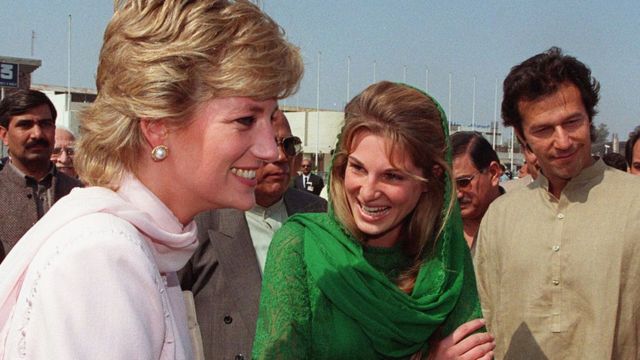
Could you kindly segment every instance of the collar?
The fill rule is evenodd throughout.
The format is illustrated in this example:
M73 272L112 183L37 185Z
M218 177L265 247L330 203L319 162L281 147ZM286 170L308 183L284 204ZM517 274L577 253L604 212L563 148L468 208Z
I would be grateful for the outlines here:
M272 205L268 207L263 207L257 204L253 208L249 210L249 212L260 217L264 219L273 217L272 215L281 211L286 211L283 198L280 198L277 202Z
M578 175L571 179L563 189L561 194L570 191L577 189L592 182L603 174L607 167L603 160L599 159L592 164L588 167L582 170ZM534 182L537 182L545 191L549 192L549 181L541 170L538 177Z
M25 181L24 185L32 187L39 185L43 185L46 189L52 186L52 179L58 175L58 171L54 164L50 161L50 166L48 171L42 179L38 180L31 176L24 173L14 165L10 158L6 164L6 167L21 179Z

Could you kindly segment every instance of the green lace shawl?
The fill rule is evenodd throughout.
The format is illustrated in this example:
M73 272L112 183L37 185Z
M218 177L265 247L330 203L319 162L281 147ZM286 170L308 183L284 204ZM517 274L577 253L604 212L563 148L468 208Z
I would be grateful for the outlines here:
M364 257L362 245L346 233L335 218L331 206L328 214L298 214L290 218L275 237L289 238L288 229L302 236L303 250L301 256L308 273L323 296L338 310L335 316L347 316L356 323L369 340L370 345L381 358L406 358L420 351L427 354L429 338L438 330L442 336L449 334L459 325L471 319L481 317L472 264L468 248L463 236L462 221L457 204L448 217L435 249L424 262L417 276L412 294L405 294L384 274L373 267ZM449 180L446 178L445 206L453 195ZM443 127L448 138L448 127L444 113L438 104L443 122ZM260 343L261 324L259 320L257 343ZM450 164L451 155L448 149L446 157ZM441 216L445 216L445 208Z

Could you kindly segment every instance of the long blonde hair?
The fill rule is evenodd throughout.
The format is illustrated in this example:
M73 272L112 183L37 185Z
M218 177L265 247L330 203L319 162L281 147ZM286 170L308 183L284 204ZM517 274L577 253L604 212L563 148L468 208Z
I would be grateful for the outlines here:
M114 14L105 32L96 79L98 94L96 101L83 113L80 126L81 135L75 165L82 180L88 184L117 189L122 174L127 170L135 173L137 160L144 143L139 124L141 118L153 120L162 119L174 127L186 126L191 114L199 104L215 98L233 96L243 96L261 100L286 97L296 92L303 72L303 65L299 50L285 39L283 30L269 17L248 1L208 0L199 1L171 0L116 0Z
M330 194L335 215L349 233L362 242L366 242L366 236L358 230L348 203L344 182L348 156L352 152L357 135L364 131L389 139L393 146L386 150L389 159L394 159L393 153L397 151L406 153L417 167L421 169L426 179L427 191L422 193L415 208L406 221L403 231L405 238L405 252L414 259L414 265L400 277L400 287L407 292L412 288L420 265L433 248L448 214L453 206L455 200L452 196L448 204L444 204L445 184L445 172L452 180L450 168L445 158L447 143L442 126L442 119L438 107L430 97L409 86L383 81L370 86L348 103L345 109L345 120L331 170L331 179Z

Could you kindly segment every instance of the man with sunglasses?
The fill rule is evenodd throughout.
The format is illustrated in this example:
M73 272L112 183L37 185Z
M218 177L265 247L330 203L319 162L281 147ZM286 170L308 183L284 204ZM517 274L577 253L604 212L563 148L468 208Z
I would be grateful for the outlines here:
M43 216L56 201L70 192L73 187L82 186L79 181L58 171L50 159L54 144L55 122L57 113L53 104L43 92L21 89L10 93L0 103L0 136L9 151L9 156L0 172L0 208L0 262L27 231Z
M280 155L276 161L264 164L257 172L256 207L246 212L233 209L213 210L197 215L200 246L180 274L182 290L192 290L206 359L250 359L256 326L262 273L266 259L268 247L275 232L289 216L301 212L324 212L328 208L325 200L310 193L289 187L294 159L301 151L301 142L298 137L292 136L290 127L283 112L277 111L273 124Z
M451 142L453 158L453 173L455 178L458 202L460 206L463 222L464 236L472 252L475 248L475 238L482 219L490 204L505 191L499 185L501 173L499 158L489 142L479 132L462 131L454 133L451 137Z

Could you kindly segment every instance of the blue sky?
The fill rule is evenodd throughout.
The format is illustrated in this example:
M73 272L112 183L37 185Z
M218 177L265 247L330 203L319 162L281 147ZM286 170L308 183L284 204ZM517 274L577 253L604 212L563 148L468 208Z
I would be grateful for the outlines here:
M640 124L640 42L636 39L640 31L640 1L488 1L348 0L262 0L263 9L281 24L290 40L301 48L306 67L300 93L284 101L288 105L316 107L318 51L320 53L320 108L341 110L347 99L347 57L351 58L349 93L352 97L373 81L375 61L377 80L403 81L405 66L407 83L424 88L429 67L429 91L448 110L449 72L453 78L451 114L454 122L471 123L473 109L473 78L476 77L476 124L488 124L493 120L495 81L500 84L512 66L535 54L555 45L589 65L594 75L601 83L601 101L595 123L604 122L624 140L633 127ZM0 56L31 57L31 33L35 30L34 57L42 60L44 65L34 74L34 83L67 85L67 18L72 14L72 86L94 87L95 70L103 32L112 12L112 1L52 0L0 1ZM497 97L501 102L501 89Z

